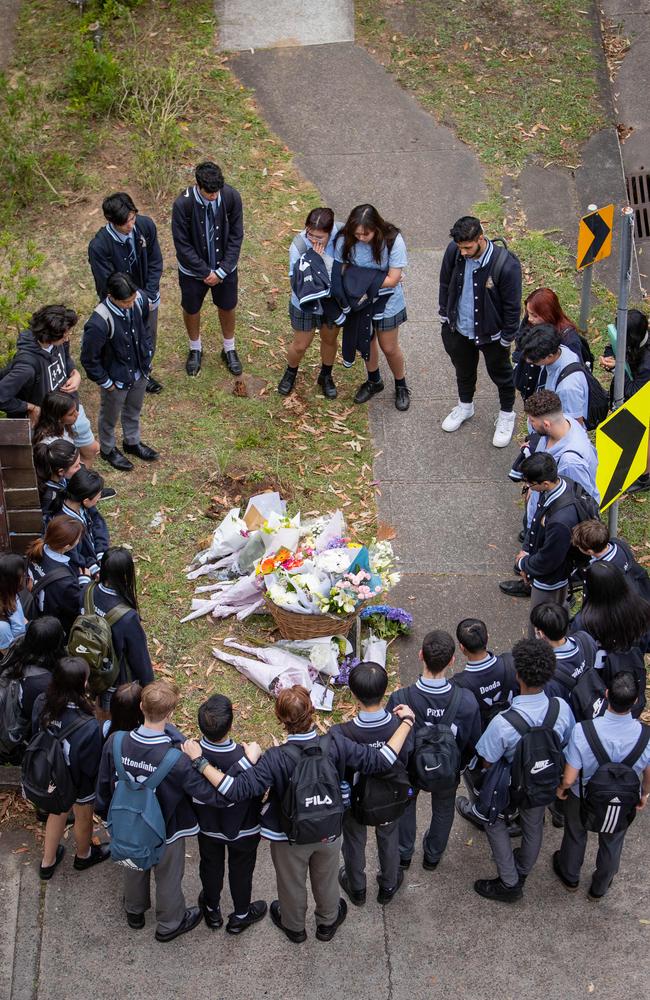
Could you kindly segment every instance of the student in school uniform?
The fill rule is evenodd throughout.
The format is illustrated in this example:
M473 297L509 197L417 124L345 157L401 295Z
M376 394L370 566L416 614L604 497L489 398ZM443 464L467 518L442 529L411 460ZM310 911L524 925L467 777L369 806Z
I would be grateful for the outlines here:
M589 565L602 561L616 566L624 575L633 588L647 601L650 597L650 582L647 571L637 562L629 545L623 538L611 538L607 524L599 520L591 519L579 523L572 531L572 544L589 559ZM583 588L583 600L588 596Z
M379 368L379 351L380 347L394 377L395 387L395 405L398 410L407 411L410 405L410 392L406 383L405 361L399 341L399 327L408 320L401 276L407 265L406 246L401 232L391 223L384 220L374 206L365 203L354 208L335 240L335 261L344 266L353 265L360 268L387 271L381 289L392 289L392 294L388 296L382 317L372 320L372 332L366 364L367 378L358 389L353 401L357 404L364 404L384 389Z
M24 636L14 643L3 662L3 678L20 679L21 685L20 700L21 714L31 724L34 704L39 695L43 694L50 685L55 666L65 654L65 635L61 624L52 616L44 616L28 622Z
M108 528L106 522L95 506L101 498L104 482L103 477L94 470L81 467L70 479L60 497L60 506L56 511L78 522L83 528L83 535L78 545L70 554L70 559L73 566L88 572L92 576L96 576L104 553L110 544Z
M560 335L554 327L543 323L530 331L523 339L521 346L522 355L526 362L541 367L537 390L546 389L556 392L560 399L565 417L576 420L584 425L588 416L589 388L586 376L583 371L575 371L560 379L563 369L574 363L582 363L580 358L562 343Z
M553 650L556 658L556 669L553 678L545 687L545 693L549 696L557 696L569 701L572 682L595 665L598 647L596 642L588 632L580 630L574 631L569 635L569 614L566 608L552 602L539 604L531 610L530 620L535 630L535 637L546 640Z
M251 901L253 876L260 839L260 820L261 798L255 797L226 809L204 805L200 797L194 795L193 804L200 828L198 839L200 858L199 872L202 886L198 901L208 928L217 929L223 925L220 903L225 871L226 849L228 858L228 878L234 909L228 918L225 931L236 936L264 917L267 911L267 903L262 900ZM202 735L200 746L205 759L226 773L237 764L244 770L252 766L245 755L244 748L230 737L233 720L232 704L226 696L217 694L209 698L198 710L198 722Z
M245 745L246 754L256 765L236 775L226 775L207 761L198 742L188 741L183 748L204 776L227 800L238 802L258 796L270 788L268 804L262 815L262 836L271 841L271 855L276 873L279 899L270 903L271 920L293 944L301 944L307 939L305 924L307 908L306 880L308 871L316 906L316 938L322 941L330 941L347 916L347 904L339 895L338 877L340 837L309 844L290 843L282 827L280 805L297 764L294 753L286 748L298 746L306 749L319 744L315 724L315 710L308 691L299 684L280 692L275 704L276 716L288 733L286 744L268 749L260 760L261 750L256 743ZM401 724L385 745L378 749L351 742L338 731L333 731L326 751L342 782L347 767L373 774L386 771L393 765L412 727L412 710L399 704L394 711L401 719Z
M286 397L293 390L299 366L312 342L315 332L319 331L320 343L321 369L317 381L325 397L329 399L336 398L337 392L332 375L336 354L339 328L334 323L334 314L324 310L323 301L319 302L315 311L302 310L296 293L292 288L289 306L289 315L293 333L293 341L287 352L287 366L278 386L278 393ZM330 278L335 249L334 242L340 227L335 223L333 210L324 206L310 210L304 228L292 241L289 253L289 277L291 281L301 256L310 249L322 257L325 267L329 270ZM332 304L331 298L327 298L328 306Z
M605 756L610 762L621 763L631 754L634 758L629 764L639 778L639 797L636 809L640 810L646 807L650 793L650 743L648 739L648 727L632 717L631 709L639 699L638 682L631 673L623 671L613 677L607 691L608 707L604 715L591 722L596 740ZM562 782L557 794L564 803L565 824L561 848L552 855L553 871L568 891L575 892L579 888L580 876L589 834L581 817L580 784L587 787L599 766L592 744L585 731L588 723L578 723L572 733L566 752L566 763ZM622 829L615 832L598 832L598 849L595 868L587 895L589 900L597 902L606 895L619 869L627 829ZM610 814L614 826L616 822L616 815Z
M515 363L515 385L524 400L537 390L540 373L539 367L525 362L521 355L521 345L525 336L543 324L551 326L557 330L563 344L587 365L591 368L593 361L590 351L587 351L573 322L564 312L556 293L551 288L537 288L525 299L523 319L516 336L513 357Z
M107 845L94 845L92 841L95 788L101 753L101 741L100 728L86 690L89 673L89 667L85 660L77 657L64 657L55 664L51 682L44 694L39 695L33 706L32 731L49 728L54 733L62 731L80 718L85 720L83 725L70 734L69 739L63 741L63 750L77 796L73 809L75 819L74 830L76 849L73 865L75 870L83 871L106 860L110 854ZM60 814L50 814L46 821L43 855L39 871L40 879L49 881L64 857L65 849L60 842L64 834L68 812Z
M80 451L72 442L59 438L48 444L42 443L34 448L34 465L37 477L37 483L45 527L59 508L62 494L66 487L69 479L76 473L81 466Z
M166 846L160 861L151 869L145 871L123 867L123 898L128 926L135 931L145 927L145 912L151 907L150 883L152 872L156 883L156 941L166 943L194 929L203 917L200 907L186 907L182 884L185 865L186 838L197 835L199 828L191 803L192 797L196 795L206 804L218 804L220 798L217 792L211 793L209 786L185 754L181 754L158 787L156 794L166 825ZM158 680L148 685L142 692L141 705L144 723L124 736L121 755L124 768L135 780L144 779L156 771L174 742L167 729L179 700L178 688L168 681ZM106 820L116 781L113 747L115 736L114 732L104 744L97 782L95 812Z
M40 615L52 615L60 621L67 639L72 624L83 608L83 588L90 582L90 576L72 567L69 553L77 546L82 537L84 529L78 521L64 515L58 515L49 521L43 537L34 541L27 549L28 573L32 581L32 595Z
M23 556L11 553L2 553L0 557L0 654L4 654L15 640L24 635L27 622L20 595L25 588L26 580L26 565Z
M95 235L88 245L88 257L98 296L101 302L107 296L107 279L115 272L127 273L132 277L137 287L146 294L149 306L148 325L152 343L152 356L156 350L160 295L160 281L163 269L163 259L158 240L156 226L152 219L139 213L130 195L125 192L117 192L106 197L102 203L102 211L107 223ZM150 375L145 388L148 393L161 393L163 385Z
M385 709L383 703L388 681L386 670L379 664L369 661L358 664L350 674L349 687L360 710L353 719L332 728L340 730L344 736L354 742L379 748L391 737L400 724L400 720ZM366 857L367 827L357 821L348 809L344 815L342 853L344 864L339 871L339 883L353 905L363 905L366 900ZM384 906L392 900L403 883L404 873L399 863L399 821L395 820L375 827L379 864L377 902ZM410 734L397 757L406 766L412 745L412 739ZM353 769L346 773L346 779L352 788L359 775Z
M458 690L461 696L454 716L449 722L461 755L462 765L469 763L481 733L481 717L478 703L472 691L454 685L444 676L453 666L455 659L455 645L451 635L441 630L435 630L425 635L419 655L423 666L421 675L415 684L391 693L386 708L391 711L396 703L402 702L410 706L415 714L416 729L439 721ZM431 793L431 822L423 837L423 868L431 872L438 867L447 845L454 817L455 792L441 797ZM409 804L399 822L400 866L405 869L410 867L416 839L416 800Z
M32 442L34 447L42 442L49 443L58 438L63 438L71 442L73 441L72 429L78 417L77 399L66 393L56 391L47 394L42 401L39 417L32 434Z
M236 308L238 297L238 263L244 235L242 201L239 192L225 183L221 168L211 161L203 161L195 169L196 185L187 188L175 201L172 212L172 236L176 252L181 293L181 306L189 343L186 371L189 376L197 376L201 369L203 350L201 336L201 308L209 291L217 310L223 338L222 360L232 375L240 376L243 368L235 347Z
M144 724L144 717L141 706L143 687L138 681L132 681L120 685L112 691L109 707L109 718L102 723L102 738L105 743L111 734L119 731L130 732ZM169 721L165 725L165 734L169 736L173 746L179 746L188 738Z
M542 842L545 805L531 808L520 808L519 815L522 837L521 846L514 851L507 824L503 818L498 818L492 826L486 826L486 832L498 874L497 878L476 880L474 888L479 895L494 901L513 902L522 897L524 884L538 857ZM551 679L555 671L555 656L548 643L539 639L522 639L513 646L512 652L520 694L513 699L512 708L530 726L540 726L549 711L550 702L543 688ZM477 753L488 768L504 757L511 762L521 735L502 713L492 720L477 744ZM567 703L558 697L556 702L558 713L553 728L565 745L574 725L573 715Z
M143 687L154 681L154 673L145 633L141 621L137 596L135 568L133 558L129 550L122 547L110 547L101 560L98 583L92 587L92 602L94 612L102 617L118 606L125 612L111 628L113 647L120 664L120 672L115 683L119 685L131 680L138 681Z
M140 421L147 380L151 371L152 343L148 325L149 303L129 275L117 272L107 278L107 296L94 310L85 324L81 352L81 361L88 378L100 386L100 405L98 423L101 457L116 469L129 472L134 466L117 447L115 434L118 420L122 423L124 452L146 462L154 461L159 457L157 451L141 442Z

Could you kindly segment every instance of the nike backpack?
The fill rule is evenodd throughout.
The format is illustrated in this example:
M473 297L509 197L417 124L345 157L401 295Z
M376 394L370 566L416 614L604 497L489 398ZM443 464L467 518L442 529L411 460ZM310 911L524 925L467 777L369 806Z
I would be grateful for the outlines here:
M282 749L295 763L295 767L281 801L281 825L290 843L303 844L328 843L337 839L341 834L344 809L338 772L328 755L331 737L327 735L318 738L318 742L305 746L289 743L285 744Z
M562 682L569 690L569 702L577 722L594 719L603 715L607 708L606 687L599 671L593 667L589 667L577 678L563 677Z
M604 834L612 834L624 831L635 819L637 806L640 800L640 780L633 767L645 751L650 739L650 727L643 725L636 745L622 761L615 763L608 757L597 734L593 719L583 722L583 731L592 752L598 764L597 770L585 786L580 779L580 809L582 822L588 830Z
M555 801L557 789L561 782L565 761L560 738L554 729L560 711L560 700L554 697L550 701L546 715L539 726L530 726L514 708L506 712L502 716L521 736L516 745L511 765L511 779L510 794L511 804L521 809L547 806Z
M67 813L75 801L77 796L63 748L62 743L90 720L91 716L84 716L76 719L58 733L54 733L48 728L42 729L32 738L25 751L22 764L22 785L24 796L39 809L49 814Z
M91 694L95 697L103 693L111 687L119 675L120 663L114 651L112 639L112 628L131 608L125 604L118 604L103 616L95 613L92 597L96 583L89 583L84 594L84 612L76 618L71 627L67 647L70 656L81 657L88 663L90 671L88 685Z
M451 728L462 699L462 689L453 685L451 699L438 723L422 725L416 732L414 748L410 761L410 778L417 789L440 795L453 793L458 786L460 779L461 756L455 736Z
M359 774L359 780L352 786L351 807L353 818L361 825L376 827L398 820L406 809L414 794L409 775L404 765L398 760L386 773L367 775Z
M166 825L156 794L156 789L167 776L183 753L177 748L169 748L156 770L143 781L139 781L125 771L121 750L125 733L119 730L113 737L112 753L117 780L107 815L107 828L110 835L110 851L112 859L130 868L145 871L158 864L162 856L166 841Z

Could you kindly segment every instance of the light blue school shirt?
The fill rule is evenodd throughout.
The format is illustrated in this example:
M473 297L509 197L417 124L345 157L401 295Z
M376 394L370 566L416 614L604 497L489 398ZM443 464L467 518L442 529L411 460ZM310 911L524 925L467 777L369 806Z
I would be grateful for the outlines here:
M17 638L25 633L27 623L20 600L16 598L16 609L13 613L9 615L7 620L0 620L0 649L8 649L12 642Z
M557 381L562 371L570 364L577 362L582 363L580 358L566 346L561 345L559 358L550 365L542 366L538 389L544 388L556 392L562 403L562 409L566 417L582 418L586 420L588 409L588 384L584 373L577 371L567 376L557 389Z
M458 303L456 325L457 330L464 336L473 341L476 339L475 315L476 311L473 276L476 270L489 262L493 251L493 243L487 239L487 246L481 256L475 259L465 258L465 265L462 288Z
M508 762L512 760L515 748L521 737L519 733L508 723L502 712L492 720L478 742L476 748L477 754L491 764L505 757ZM513 698L511 709L515 709L527 723L534 726L542 723L549 706L549 698L541 692L534 695L518 695ZM568 704L559 698L559 713L554 728L564 746L576 722Z
M295 245L296 240L304 239L308 247L313 247L313 243L307 236L306 230L304 228L297 237L292 240L289 251L289 279L291 280L294 268L300 257L304 251L299 250ZM334 241L339 230L340 226L335 222L330 238L325 248L323 256L334 259ZM300 310L300 303L295 293L291 289L291 304Z
M358 241L352 246L349 262L357 266L385 270L392 268L398 268L402 270L407 267L407 255L405 243L401 234L398 234L389 254L386 245L382 249L379 263L374 259L371 246ZM387 298L385 310L382 318L389 318L395 316L405 308L405 301L403 287L400 282L394 289L392 295ZM344 243L343 236L336 241L334 259L343 263L342 255Z
M600 495L596 486L597 453L584 428L576 419L569 421L570 428L566 435L547 449L547 436L541 437L535 450L537 452L547 451L556 461L559 474L570 478L580 484L596 501L600 502ZM527 507L527 523L531 524L538 502L539 496L537 492L531 491Z
M594 720L596 731L606 753L613 762L620 762L631 752L639 738L641 731L641 723L630 714L618 715L607 709L604 715ZM579 723L574 727L566 752L566 761L573 767L582 771L583 784L586 784L598 768L598 764L590 748L584 733L583 723ZM640 776L646 767L650 765L650 743L633 767L636 774ZM571 788L572 793L579 797L579 779Z

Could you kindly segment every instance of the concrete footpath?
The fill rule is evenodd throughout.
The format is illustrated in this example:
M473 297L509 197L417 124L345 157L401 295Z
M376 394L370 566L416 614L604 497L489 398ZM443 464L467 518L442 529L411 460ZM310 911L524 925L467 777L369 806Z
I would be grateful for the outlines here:
M374 899L375 851L368 858L368 902L364 909L349 908L348 919L330 945L316 942L310 914L307 944L295 948L266 920L239 939L203 927L169 945L155 943L151 914L144 931L130 932L122 915L119 873L109 863L87 873L74 872L69 855L47 887L38 886L34 864L21 850L21 838L4 835L0 852L1 956L0 991L11 1000L31 1000L210 997L220 1000L329 1000L334 996L368 1000L526 1000L577 1000L591 994L612 1000L647 993L643 964L650 925L646 855L647 817L642 816L628 835L622 872L604 903L589 904L586 897L594 849L590 844L582 890L569 896L551 873L550 856L559 845L561 833L548 825L539 864L527 881L524 900L511 907L486 902L473 893L473 879L494 874L484 835L457 819L446 855L436 873L423 871L420 843L402 889L392 904L382 909ZM439 339L436 302L438 271L450 224L484 195L482 172L474 154L431 118L362 50L344 39L352 4L294 2L291 37L275 18L268 18L269 41L282 47L238 54L230 64L242 82L254 89L263 115L296 155L297 164L342 219L353 205L370 200L403 230L409 252L406 291L409 321L403 332L413 404L406 415L394 410L391 379L370 409L380 518L394 527L405 579L391 599L415 613L417 638L430 627L452 628L466 614L480 614L489 623L495 648L505 648L521 635L527 605L501 596L496 582L510 573L518 526L517 489L505 477L514 452L491 447L493 423L498 407L495 390L481 371L475 418L458 433L445 436L439 423L456 401L455 380ZM237 31L241 49L265 44L245 35L246 22L259 31L258 3L223 0L219 12L226 31ZM303 41L301 15L330 11L329 44L286 47L287 37ZM274 899L275 883L267 845L261 845L254 883L254 898ZM188 840L185 886L189 903L198 897L197 846ZM401 656L404 680L416 678L415 643ZM222 910L231 911L226 890ZM427 810L422 803L420 830Z

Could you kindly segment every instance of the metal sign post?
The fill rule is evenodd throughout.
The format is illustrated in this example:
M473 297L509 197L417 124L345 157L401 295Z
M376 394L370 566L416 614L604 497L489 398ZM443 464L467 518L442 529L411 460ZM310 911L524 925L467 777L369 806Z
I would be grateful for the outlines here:
M634 211L630 206L622 209L622 220L623 224L621 234L619 284L616 329L617 327L616 360L614 379L613 404L615 410L624 403L624 389L627 331L627 323L631 277L634 219ZM618 528L618 500L609 506L608 521L610 536L616 536Z
M593 275L593 265L584 268L582 275L581 298L579 324L579 329L584 332L587 331L591 300L591 294ZM591 203L586 210L590 213L597 212L597 205Z

